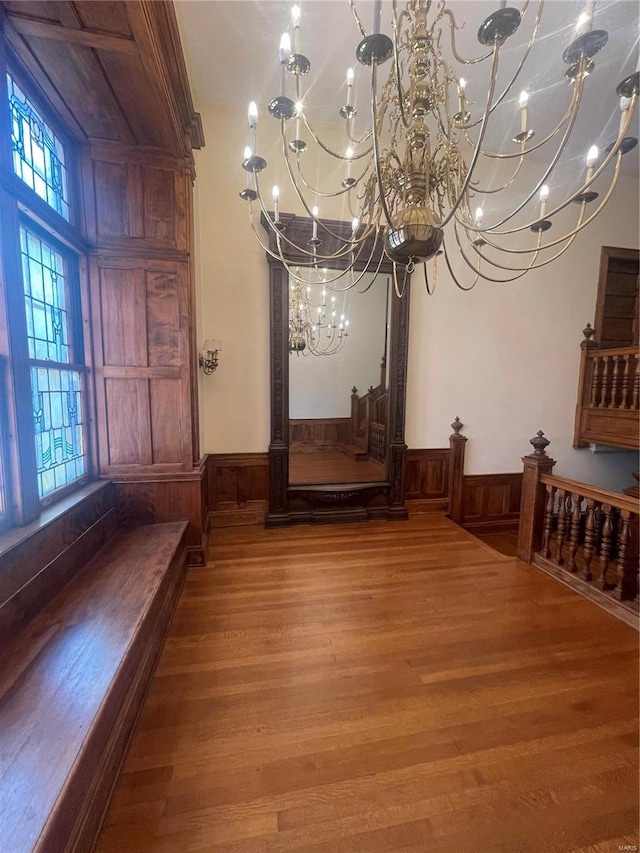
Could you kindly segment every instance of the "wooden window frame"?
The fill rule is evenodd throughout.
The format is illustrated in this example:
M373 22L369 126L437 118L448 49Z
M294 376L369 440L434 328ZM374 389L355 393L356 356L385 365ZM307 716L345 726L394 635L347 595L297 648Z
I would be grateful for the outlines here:
M80 201L80 150L77 143L50 106L47 98L33 81L18 59L0 48L0 186L0 226L3 236L1 257L3 268L0 277L0 328L0 347L3 343L7 353L0 353L6 367L0 374L0 395L6 411L0 411L0 426L3 430L6 514L0 521L0 531L34 522L40 515L42 510L80 489L96 476L93 457L94 397L90 374L90 350L83 330L88 328L88 295L79 271L86 268L87 245L80 231L82 212ZM84 475L40 498L38 487L31 384L31 368L36 366L80 372L83 427ZM59 251L64 260L65 293L69 303L69 324L70 362L61 363L31 359L28 346L19 230L24 227ZM68 221L14 173L7 82L7 71L33 103L64 146L67 187L70 216Z

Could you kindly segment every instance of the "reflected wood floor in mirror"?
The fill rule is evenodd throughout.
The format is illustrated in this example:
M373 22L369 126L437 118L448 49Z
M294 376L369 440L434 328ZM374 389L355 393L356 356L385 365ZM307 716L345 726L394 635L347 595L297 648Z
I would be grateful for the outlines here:
M302 451L291 450L289 456L289 484L322 484L368 482L379 482L385 480L385 466L371 460L357 460L338 449L329 449L315 450L307 448Z

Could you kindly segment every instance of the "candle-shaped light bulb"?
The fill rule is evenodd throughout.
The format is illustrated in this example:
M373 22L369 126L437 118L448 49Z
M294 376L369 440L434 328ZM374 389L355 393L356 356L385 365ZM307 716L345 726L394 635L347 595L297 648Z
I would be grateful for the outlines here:
M621 113L620 120L618 135L622 134L627 118L627 111L631 104L631 99L627 97L620 97L620 109Z
M353 218L352 223L352 238L354 237L356 233L359 226L359 219L357 218Z
M294 50L296 54L300 52L300 31L301 11L299 6L296 3L291 10L292 23L294 28Z
M258 110L256 102L251 101L249 105L248 112L248 119L249 127L254 129L257 125L258 115Z
M482 207L478 207L475 212L475 223L478 227L481 225L483 216L483 211Z
M301 117L303 115L304 105L302 101L298 101L295 103L296 123L296 130L295 139L298 140L300 139Z
M519 104L521 112L521 133L527 133L527 107L529 96L527 91L523 90L520 94L519 99Z
M315 205L312 209L313 221L313 230L312 239L317 240L317 220L319 212L317 207Z
M597 146L592 145L588 151L586 159L587 167L587 183L591 180L593 173L594 169L594 165L597 160L599 155L599 151Z
M346 149L345 155L347 162L346 173L346 177L350 179L351 165L351 160L354 155L354 150L351 146Z
M251 158L252 154L252 149L248 146L246 146L244 150L244 156L243 158L245 161Z
M540 190L539 194L540 206L540 219L543 219L546 211L546 205L549 194L549 189L547 185L543 185Z
M272 199L274 207L274 219L275 223L279 223L279 190L278 186L273 186L272 191Z
M354 72L353 68L349 68L347 72L347 78L346 76L347 86L347 106L351 107L352 103L352 90L354 78Z
M280 42L279 53L279 57L280 63L288 63L291 53L291 42L289 34L285 32L282 36Z
M464 78L460 78L458 84L458 110L461 116L464 114L464 105L465 95L466 81Z

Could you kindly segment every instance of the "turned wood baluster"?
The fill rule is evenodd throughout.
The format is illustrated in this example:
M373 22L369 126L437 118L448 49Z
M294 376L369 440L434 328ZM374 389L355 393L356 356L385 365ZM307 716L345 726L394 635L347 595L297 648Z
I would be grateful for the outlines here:
M601 359L594 356L592 360L591 390L590 393L590 401L589 405L592 407L596 407L598 403L599 390L599 386Z
M602 510L604 517L602 529L602 535L600 547L600 564L601 572L600 585L603 590L609 588L606 578L607 578L608 568L611 551L612 533L613 529L612 524L612 506L607 504L602 504Z
M604 408L606 405L606 401L608 396L609 384L609 371L608 373L609 356L602 356L602 369L600 393L600 399L598 404L598 408Z
M553 522L553 514L555 499L555 487L552 485L546 485L547 495L544 522L542 547L540 553L543 558L549 558L551 554L550 547L550 543L552 534Z
M639 357L636 353L634 357L634 371L633 390L631 408L637 411L638 407L640 394L640 373L638 361Z
M575 558L578 546L581 520L581 503L582 499L580 495L573 492L570 498L573 502L573 511L571 515L570 534L570 542L567 565L567 569L574 574L577 569ZM569 501L569 507L571 506Z
M556 536L556 564L563 565L564 561L563 552L565 539L567 518L566 503L567 492L563 489L558 489L558 522Z
M611 383L610 400L608 408L616 408L616 403L619 381L619 355L612 355L613 363L612 376Z
M585 530L585 535L583 557L583 568L580 577L587 581L593 580L590 566L594 551L596 533L595 516L595 500L591 498L587 498L587 512Z
M619 518L618 543L618 556L617 563L618 581L615 594L619 600L631 600L636 596L637 588L636 567L632 565L628 553L628 549L630 534L630 521L631 513L627 510L621 510Z
M630 375L630 368L631 364L629 354L625 354L623 357L624 363L624 367L622 379L620 408L625 409L629 408L627 399L628 395Z

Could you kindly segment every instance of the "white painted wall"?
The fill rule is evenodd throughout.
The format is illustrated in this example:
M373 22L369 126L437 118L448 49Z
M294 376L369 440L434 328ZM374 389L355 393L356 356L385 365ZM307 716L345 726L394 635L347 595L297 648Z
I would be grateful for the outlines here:
M360 395L365 394L370 386L377 386L380 381L380 363L384 353L387 291L387 276L379 275L368 291L362 292L351 291L347 293L344 311L350 322L348 337L344 347L336 354L328 356L289 354L289 409L291 418L336 418L349 417L351 413L351 390L355 385ZM370 283L374 276L368 274L357 287L362 290ZM317 286L312 286L312 303L318 304ZM336 306L342 306L342 294L336 294Z
M604 486L622 489L639 463L634 453L597 455L571 448L582 327L593 319L601 245L638 247L638 185L625 175L603 215L584 231L564 257L508 286L482 282L470 293L459 292L441 268L435 296L427 298L420 275L414 280L411 309L407 412L407 440L410 447L445 446L455 414L463 420L468 441L467 473L520 471L522 454L529 452L527 439L542 428L552 441L550 452L558 460L557 473ZM224 349L217 372L201 381L202 452L259 452L267 449L269 438L269 332L268 271L264 253L250 233L246 204L237 196L245 181L240 165L246 138L245 111L219 105L202 110L207 146L197 154L199 253L198 307L202 336L222 338ZM280 161L278 123L262 114L259 129L259 151L274 165ZM348 212L327 204L325 215L350 220ZM263 182L286 185L283 166ZM297 212L290 193L283 192L281 210ZM308 178L319 178L321 167L309 159Z

